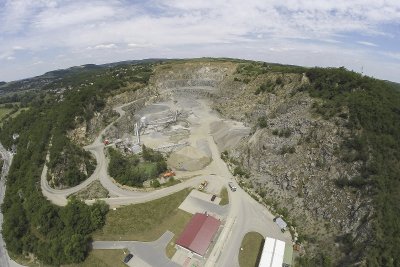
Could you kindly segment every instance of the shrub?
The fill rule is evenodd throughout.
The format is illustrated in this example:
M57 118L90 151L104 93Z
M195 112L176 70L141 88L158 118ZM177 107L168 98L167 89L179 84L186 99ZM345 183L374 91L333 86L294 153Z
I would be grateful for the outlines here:
M152 179L150 183L153 188L159 188L161 185L159 181L157 180L159 179Z
M258 120L258 126L261 128L265 128L269 125L268 124L266 116L261 116L263 117L259 117Z
M296 151L294 146L289 146L285 145L281 148L280 153L281 155L288 154L286 153L292 154L296 152L294 151Z

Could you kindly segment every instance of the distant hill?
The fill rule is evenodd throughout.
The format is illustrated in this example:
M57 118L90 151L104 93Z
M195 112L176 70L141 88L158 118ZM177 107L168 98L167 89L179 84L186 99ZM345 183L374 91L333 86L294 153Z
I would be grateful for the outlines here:
M166 61L168 59L145 59L141 60L132 60L110 63L103 64L99 65L93 64L89 64L78 66L71 67L66 69L61 69L47 72L42 75L30 78L14 81L8 83L4 82L0 82L0 96L8 94L34 90L41 90L46 88L46 86L52 83L71 75L84 73L86 71L92 71L104 69L118 66L123 65L131 65L145 63L154 63L162 61Z
M394 89L400 91L400 83L393 82L389 81L385 81Z

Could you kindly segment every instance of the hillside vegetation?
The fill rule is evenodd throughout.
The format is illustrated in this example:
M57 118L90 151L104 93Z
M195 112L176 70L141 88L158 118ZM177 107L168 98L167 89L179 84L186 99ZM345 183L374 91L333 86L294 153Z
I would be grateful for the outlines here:
M110 162L108 170L110 175L118 182L121 184L130 186L143 187L143 182L148 180L157 178L159 175L167 169L167 164L163 156L160 152L155 151L150 148L143 146L143 152L139 155L141 156L135 155L124 156L122 153L115 149L109 149Z
M372 196L375 210L364 219L372 221L372 230L368 239L361 242L351 233L347 234L343 249L347 256L342 262L356 262L366 256L366 266L400 266L400 254L398 249L400 244L400 225L398 221L400 213L400 178L400 92L394 90L384 82L367 77L363 77L356 73L347 71L343 68L335 69L316 69L307 70L307 75L311 81L311 85L308 90L312 96L322 98L325 102L317 111L327 117L340 115L341 107L348 106L350 115L347 127L352 131L352 138L344 142L343 160L352 161L360 159L363 163L360 169L360 176L339 181L339 186L346 186L355 188L363 193L367 197ZM348 156L349 151L353 151L352 155Z
M66 137L68 131L75 128L77 124L90 120L96 111L101 111L105 104L105 99L110 95L123 88L124 82L131 82L130 78L144 87L148 80L151 68L146 65L136 67L128 66L133 71L125 76L124 68L117 67L108 69L88 71L84 73L78 72L48 85L48 90L33 95L25 104L29 109L15 117L6 119L0 132L0 139L3 145L9 149L16 144L17 151L10 169L7 181L7 189L2 209L4 216L3 235L11 255L32 253L39 261L47 264L56 265L80 262L84 260L89 249L88 242L93 231L103 226L108 208L106 204L99 202L91 206L72 198L66 207L56 207L43 197L40 186L40 178L47 152L51 152L49 166L52 171L58 170L59 182L65 185L74 185L79 183L93 171L94 162L83 149ZM11 139L14 133L19 133L20 137L16 140ZM2 101L13 100L13 96L6 96ZM86 171L82 171L82 164L86 166ZM116 79L116 71L120 73Z

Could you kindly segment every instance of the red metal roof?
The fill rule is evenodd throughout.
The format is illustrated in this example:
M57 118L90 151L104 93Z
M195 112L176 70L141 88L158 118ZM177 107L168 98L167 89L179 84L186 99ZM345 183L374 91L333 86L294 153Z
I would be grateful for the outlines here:
M214 218L214 217L199 213L196 213L189 222L186 226L184 230L175 243L194 252L200 255L204 256L211 242L221 223L218 219Z

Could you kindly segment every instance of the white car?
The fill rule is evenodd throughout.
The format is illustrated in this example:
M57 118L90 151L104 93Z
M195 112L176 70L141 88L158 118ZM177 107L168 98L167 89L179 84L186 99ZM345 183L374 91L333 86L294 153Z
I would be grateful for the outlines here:
M237 187L231 182L228 183L228 184L231 190L232 191L236 191Z

